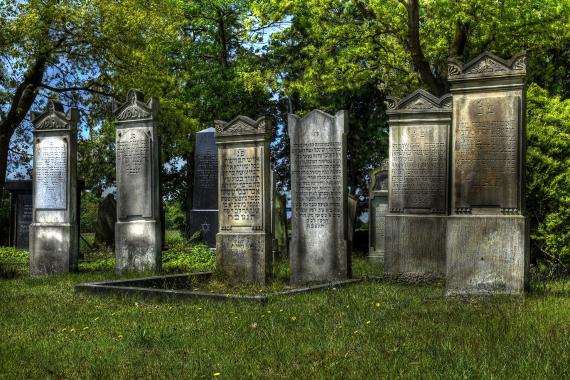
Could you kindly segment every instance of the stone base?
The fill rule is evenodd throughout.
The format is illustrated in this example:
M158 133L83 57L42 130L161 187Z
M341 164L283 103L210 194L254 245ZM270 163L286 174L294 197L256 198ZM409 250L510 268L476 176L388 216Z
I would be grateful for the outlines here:
M430 274L436 277L444 277L446 265L445 247L446 225L446 216L422 215L386 215L386 244L384 262L384 272L390 274L405 274L410 276L416 274L420 277Z
M149 220L150 221L138 220L140 221L118 222L115 225L115 231L116 241L115 245L116 259L116 271L119 273L125 271L156 271L161 269L161 222Z
M290 283L297 285L321 282L340 281L348 279L351 273L351 258L348 254L349 247L349 242L345 240L336 239L330 242L321 236L310 236L310 238L320 242L324 249L312 248L316 245L303 244L293 236L290 246ZM304 245L304 249L299 248Z
M368 256L366 256L366 258L369 262L382 264L383 263L384 263L385 252L382 250L383 251L377 250L375 252L371 246Z
M203 239L210 248L216 247L216 235L218 231L218 210L202 210L192 209L188 215L189 237L193 236L196 232L201 231L203 232Z
M272 250L272 238L271 234L265 233L228 233L224 232L217 234L216 241L216 250L217 260L216 267L218 271L228 276L230 282L235 283L249 282L254 283L265 284L269 279L271 272Z
M30 224L30 275L33 276L68 273L77 269L78 242L77 229L70 224L35 224Z
M528 226L526 218L522 216L470 216L449 216L447 226L447 270L446 295L518 294L523 294L528 282L529 251Z

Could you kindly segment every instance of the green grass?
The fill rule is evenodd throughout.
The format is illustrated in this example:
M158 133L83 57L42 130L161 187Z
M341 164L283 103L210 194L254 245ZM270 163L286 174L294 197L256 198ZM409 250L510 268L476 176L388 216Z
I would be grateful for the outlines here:
M34 279L24 277L0 280L0 379L31 378L91 378L95 379L118 378L211 378L219 372L219 378L306 378L310 379L427 378L570 378L570 280L540 283L525 297L498 297L467 299L444 299L442 287L437 285L418 287L384 283L363 283L325 292L273 298L267 306L207 301L189 303L148 301L138 298L98 297L73 293L75 283L117 278L110 270ZM355 274L372 273L381 270L355 259Z

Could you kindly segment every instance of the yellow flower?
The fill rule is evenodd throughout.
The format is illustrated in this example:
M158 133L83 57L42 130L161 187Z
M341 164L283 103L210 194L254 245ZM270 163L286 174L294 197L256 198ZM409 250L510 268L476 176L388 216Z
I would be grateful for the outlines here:
M90 327L86 326L82 329L84 330L88 330L89 328Z
M375 305L377 309L378 308L381 306L380 303L376 303Z
M291 319L292 321L296 321L297 319L297 317L296 316L292 316Z
M367 321L366 322L367 325L371 323L371 321L369 320Z
M221 375L222 374L218 372L212 374L214 375L212 376L217 377Z

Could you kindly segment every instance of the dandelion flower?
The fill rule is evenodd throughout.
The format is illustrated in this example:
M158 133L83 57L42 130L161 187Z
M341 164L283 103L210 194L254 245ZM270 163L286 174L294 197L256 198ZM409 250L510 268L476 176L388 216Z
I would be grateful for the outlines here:
M375 305L377 309L378 308L381 306L380 303L376 303Z
M297 317L296 316L292 316L291 319L292 321L296 321L297 319Z
M217 377L221 375L221 373L219 372L217 372L212 374L214 375L212 376Z
M366 324L368 325L372 322L369 320L365 322L367 323Z

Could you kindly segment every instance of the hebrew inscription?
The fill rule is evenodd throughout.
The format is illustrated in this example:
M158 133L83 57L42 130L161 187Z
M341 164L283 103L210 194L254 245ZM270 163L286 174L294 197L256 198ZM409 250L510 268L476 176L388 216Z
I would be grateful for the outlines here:
M34 159L34 173L36 182L35 201L35 208L40 209L67 209L67 178L68 174L67 155L67 143L64 139L56 137L47 137L39 141L36 147L36 155Z
M391 132L393 136L391 148L391 174L390 203L392 212L403 212L407 209L418 210L424 210L432 213L445 212L446 206L447 144L447 129L443 126L411 126L392 127Z
M197 177L197 184L200 188L211 189L215 188L215 181L217 181L217 161L216 157L215 152L209 150L200 155L196 166L196 170L195 174Z
M142 130L131 129L120 133L117 140L117 172L118 176L119 218L125 218L129 216L142 216L146 217L152 215L152 205L150 185L151 185L151 141L149 136Z
M340 142L313 142L309 143L300 143L292 144L291 153L298 161L297 169L292 172L298 179L298 189L293 200L297 219L303 216L304 228L312 229L328 228L333 219L341 217L342 213L342 146Z
M469 95L457 100L460 107L454 127L456 137L454 145L456 208L489 207L511 208L516 209L518 196L517 190L519 153L519 96L491 96Z
M246 227L254 231L263 231L262 176L262 161L263 147L251 147L244 148L228 148L222 149L222 157L221 168L222 172L220 186L220 215L222 231L230 231L236 227Z

